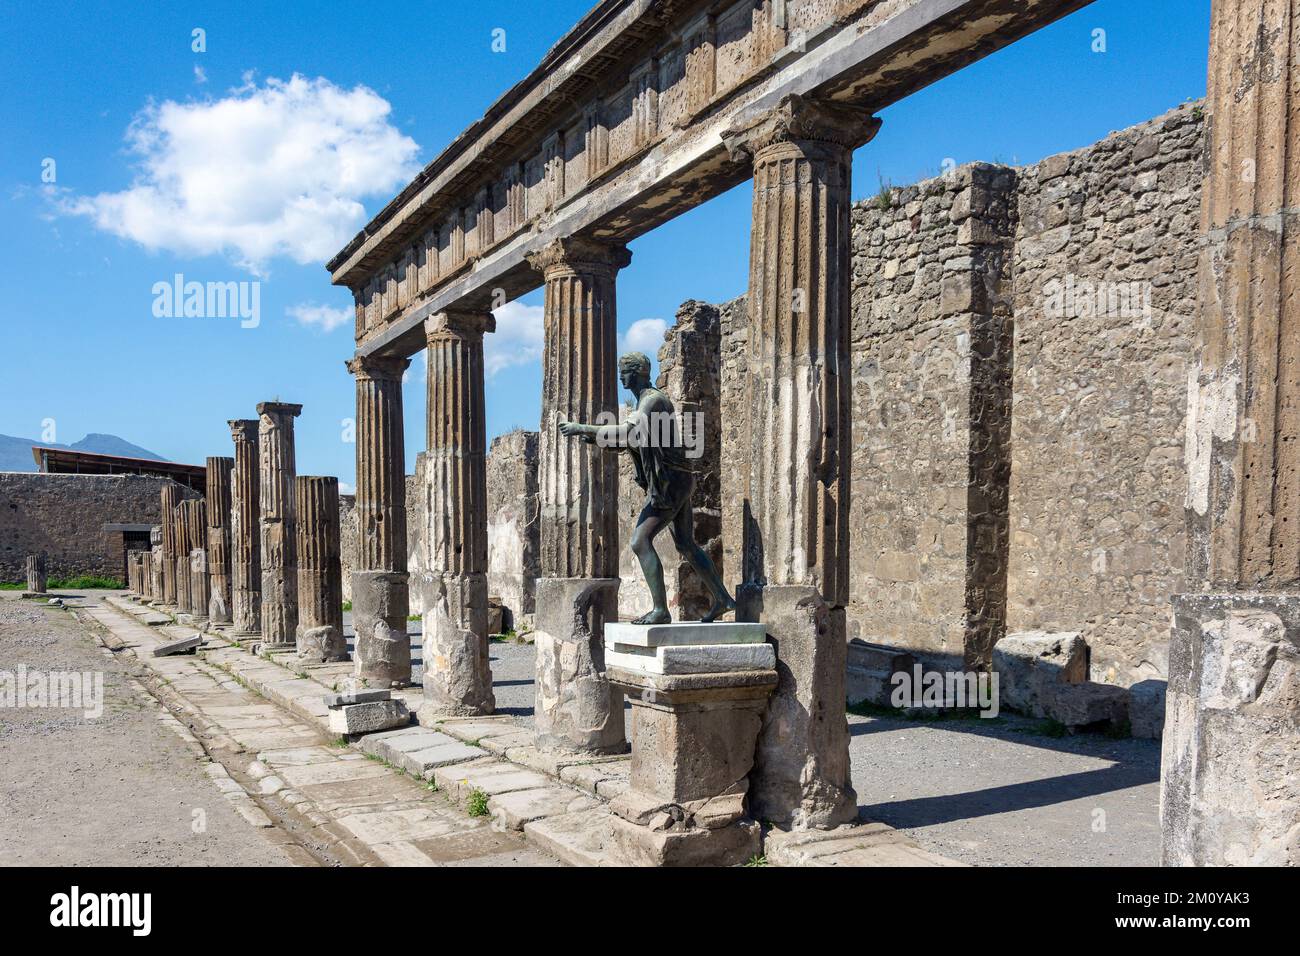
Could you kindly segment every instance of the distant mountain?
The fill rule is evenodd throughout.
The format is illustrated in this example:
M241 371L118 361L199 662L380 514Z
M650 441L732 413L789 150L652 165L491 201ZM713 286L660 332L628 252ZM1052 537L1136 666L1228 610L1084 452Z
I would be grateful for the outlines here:
M114 435L95 433L90 433L80 440L70 445L42 442L28 438L0 435L0 471L34 472L38 469L30 448L36 446L67 448L74 450L162 461L168 460L159 455Z
M165 461L164 457L112 434L90 433L79 441L69 446L71 449L88 452L146 459L160 461Z

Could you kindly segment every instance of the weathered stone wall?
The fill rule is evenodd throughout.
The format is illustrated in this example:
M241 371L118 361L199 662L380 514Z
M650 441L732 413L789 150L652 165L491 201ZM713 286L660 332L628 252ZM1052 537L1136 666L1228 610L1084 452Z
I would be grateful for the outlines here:
M535 608L535 582L540 573L540 538L538 484L538 432L516 430L492 440L487 459L488 594L499 598L518 629L522 617L533 615Z
M48 576L54 579L88 575L125 579L123 532L104 529L109 524L154 524L160 522L160 496L163 485L175 484L169 478L127 475L76 475L0 472L0 581L13 582L25 580L24 561L28 554L43 552L48 556ZM195 491L180 485L182 500L200 497Z
M854 205L853 332L854 445L850 537L853 587L846 613L848 637L987 661L993 643L1002 635L1005 617L1007 443L1010 360L1009 261L1014 222L1014 171L979 163Z
M721 454L720 367L721 329L719 307L689 299L678 308L675 323L667 332L658 353L659 375L655 384L672 398L683 429L683 443L701 453L691 461L697 478L692 499L695 538L714 561L725 580L721 520L720 458ZM644 502L644 493L635 485L633 461L629 455L619 454L619 618L626 621L649 611L652 602L640 566L629 545ZM709 608L710 596L692 567L678 555L670 531L664 530L654 542L665 571L665 590L674 620L698 620Z
M992 642L1008 631L1078 631L1092 646L1092 678L1125 684L1164 675L1170 594L1179 590L1183 563L1183 425L1193 309L1203 121L1199 105L1189 105L1091 146L1020 170L979 163L854 205L854 435L849 636L924 651L986 658ZM746 314L742 297L721 306L722 508L725 572L732 584L738 572L747 477ZM1104 309L1088 308L1078 290L1106 282Z
M1202 106L1188 105L1077 152L1056 156L1020 171L1015 293L1016 349L1013 419L1012 536L1009 608L1011 630L1079 631L1091 646L1092 679L1125 684L1166 674L1171 594L1183 590L1185 470L1183 452L1188 363L1192 348L1203 145Z
M721 407L720 424L721 461L727 464L720 471L722 558L719 569L733 595L742 575L743 532L746 515L744 505L748 492L749 414L746 386L748 371L748 320L745 295L719 305L720 351L720 375L719 390Z

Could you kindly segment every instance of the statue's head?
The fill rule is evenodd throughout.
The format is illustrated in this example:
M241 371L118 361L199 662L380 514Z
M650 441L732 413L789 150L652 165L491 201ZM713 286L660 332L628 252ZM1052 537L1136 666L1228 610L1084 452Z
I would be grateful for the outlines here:
M645 386L650 384L650 359L642 352L629 352L620 357L618 365L620 380L624 387L631 389L638 384Z

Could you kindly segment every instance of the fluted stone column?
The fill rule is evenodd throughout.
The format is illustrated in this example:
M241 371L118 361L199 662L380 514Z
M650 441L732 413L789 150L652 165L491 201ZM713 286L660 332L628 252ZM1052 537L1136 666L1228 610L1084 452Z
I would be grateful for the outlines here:
M45 554L30 554L25 559L25 573L27 584L27 592L35 594L46 593L47 585L47 562Z
M605 680L603 634L604 622L617 620L618 565L617 488L618 465L615 453L559 435L558 426L564 419L596 424L599 417L617 415L616 272L631 261L626 248L576 239L557 240L529 260L545 282L543 395L539 445L541 572L536 591L537 684L535 714L537 738L540 745L601 753L626 748L622 695Z
M424 544L427 549L420 585L424 590L423 667L424 704L420 710L420 719L491 714L495 710L487 628L487 582L486 431L484 416L483 334L496 330L493 316L487 312L445 312L426 321L427 359L427 448L423 471L428 498Z
M184 503L187 526L187 535L192 545L189 556L190 561L191 613L196 620L206 620L208 616L208 607L210 596L210 577L207 562L207 552L203 544L206 540L208 526L206 501L202 499L194 499Z
M293 420L301 413L301 404L268 402L257 405L259 420L259 507L260 549L262 569L261 604L261 630L263 645L269 649L294 648L298 621L297 588L297 552L294 491L296 460Z
M180 501L171 512L172 534L175 550L172 560L176 592L175 602L178 613L192 614L191 563L190 553L192 549L187 505L187 501Z
M356 382L356 470L357 568L352 577L353 626L355 634L354 657L357 676L380 686L411 683L411 653L406 626L409 605L405 492L405 462L401 383L409 359L379 356L356 356L346 364Z
M151 548L151 559L150 564L151 586L150 602L154 604L164 604L164 587L163 583L164 565L162 545L163 535L163 525L153 525L150 530Z
M261 619L260 478L258 443L259 422L255 420L229 420L235 453L230 485L231 585L233 635L250 636L260 633Z
M162 486L160 494L161 560L162 591L158 598L164 605L177 605L176 558L175 523L174 511L181 500L180 486L173 484Z
M212 624L228 624L233 623L230 568L231 552L231 482L234 460L229 457L207 457L206 496L207 508L206 550L210 587L208 615Z
M298 546L298 597L299 615L297 642L299 658L306 662L321 663L348 659L343 627L339 494L337 477L297 476L295 482Z
M1175 596L1161 774L1162 862L1166 865L1300 865L1300 726L1296 721L1300 692L1300 200L1300 0L1214 0L1212 17L1207 106L1207 170L1203 189L1196 354L1188 379L1189 414L1186 438L1189 593Z
M851 445L850 279L851 275L850 184L852 149L871 138L880 122L858 112L790 96L768 114L723 136L735 160L752 162L754 182L749 291L750 454L743 572L738 620L763 620L777 648L780 681L765 715L750 792L752 815L783 826L830 826L856 818L856 796L851 784L845 706L846 651L843 608L848 599L848 530Z

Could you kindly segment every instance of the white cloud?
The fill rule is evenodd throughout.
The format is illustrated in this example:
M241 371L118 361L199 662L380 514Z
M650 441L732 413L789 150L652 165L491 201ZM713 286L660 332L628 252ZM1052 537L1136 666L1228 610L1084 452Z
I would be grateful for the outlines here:
M635 351L643 352L654 361L664 340L664 334L668 326L666 320L655 318L646 318L635 321L621 337L620 352Z
M344 307L335 307L313 303L302 303L291 306L286 310L289 316L297 320L300 324L311 327L318 327L322 331L328 333L338 327L355 320L355 309Z
M516 301L495 310L496 332L485 336L484 350L486 376L490 379L506 368L540 361L543 353L544 340L543 307L526 305Z
M155 249L186 255L224 254L255 272L263 272L266 262L281 255L301 264L326 260L360 229L367 217L360 198L373 195L386 197L413 175L417 144L389 123L390 103L364 85L346 90L324 78L310 79L295 74L288 82L269 77L262 87L250 80L224 98L150 104L135 117L126 134L129 150L139 158L135 178L130 188L61 202L63 212L88 216L101 229Z
M207 82L208 78L205 70L200 66L196 64L193 68L194 70L194 78L196 83L203 84Z

